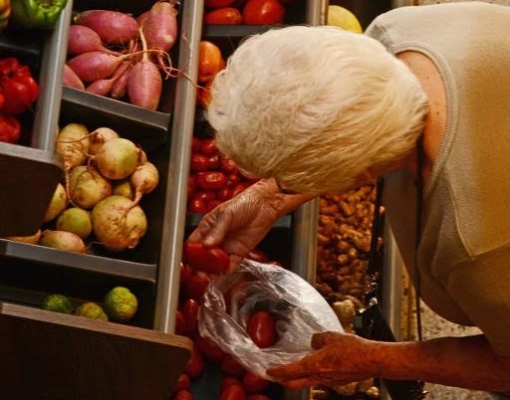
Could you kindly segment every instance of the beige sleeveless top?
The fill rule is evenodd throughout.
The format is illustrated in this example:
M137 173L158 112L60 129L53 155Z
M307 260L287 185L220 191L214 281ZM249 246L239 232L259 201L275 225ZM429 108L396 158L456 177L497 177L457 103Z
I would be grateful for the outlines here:
M394 54L404 51L415 51L423 53L433 61L442 75L447 97L447 120L446 131L429 180L424 190L422 237L418 253L418 266L421 277L421 291L423 300L438 314L456 323L478 326L484 333L497 353L510 356L510 7L478 2L466 2L397 8L376 18L364 33L381 42ZM384 198L389 220L404 261L411 274L414 268L414 242L416 201L415 184L412 177L403 172L388 174Z

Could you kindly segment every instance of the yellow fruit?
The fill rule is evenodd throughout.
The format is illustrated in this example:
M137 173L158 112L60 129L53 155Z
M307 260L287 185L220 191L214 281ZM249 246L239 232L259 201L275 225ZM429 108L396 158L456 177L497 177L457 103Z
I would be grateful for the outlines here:
M329 5L327 15L327 25L335 26L345 30L357 33L362 33L362 28L360 23L355 15L349 10L343 7L336 5Z

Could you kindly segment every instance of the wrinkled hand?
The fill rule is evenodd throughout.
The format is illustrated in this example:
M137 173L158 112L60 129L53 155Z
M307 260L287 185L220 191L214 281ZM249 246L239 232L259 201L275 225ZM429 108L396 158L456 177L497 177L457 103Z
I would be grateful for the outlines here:
M278 196L267 182L260 181L252 185L237 196L219 205L203 217L187 240L203 242L207 246L221 246L230 256L230 268L233 269L250 251L254 249L269 231L277 218L281 216L282 211L277 205Z
M330 332L315 334L312 338L312 347L317 350L295 362L280 366L269 368L267 374L283 385L290 389L298 389L318 385L323 385L329 387L341 386L351 382L359 381L377 376L376 367L371 357L373 346L377 344L353 334Z

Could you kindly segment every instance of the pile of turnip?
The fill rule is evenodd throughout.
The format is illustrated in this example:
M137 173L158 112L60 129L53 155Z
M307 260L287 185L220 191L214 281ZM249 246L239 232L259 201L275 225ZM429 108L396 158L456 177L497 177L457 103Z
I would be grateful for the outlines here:
M63 158L65 179L58 185L43 220L44 228L36 240L38 244L69 251L85 253L92 243L97 243L112 252L119 252L134 248L147 231L148 225L146 214L139 204L143 196L152 192L159 184L159 174L157 168L149 161L145 152L131 140L124 138L114 130L108 127L100 127L91 131L83 124L69 123L58 132L55 151Z
M69 30L68 45L68 59L64 66L63 85L99 95L127 101L134 105L154 111L158 109L163 89L163 80L176 76L177 69L172 66L172 60L169 53L176 43L178 29L176 0L159 0L150 9L137 16L118 11L97 9L84 11L75 15Z

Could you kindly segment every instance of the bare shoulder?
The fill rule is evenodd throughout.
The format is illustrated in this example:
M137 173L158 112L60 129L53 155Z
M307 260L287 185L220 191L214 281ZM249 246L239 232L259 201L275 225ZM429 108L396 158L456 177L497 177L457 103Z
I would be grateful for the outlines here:
M444 133L446 125L446 92L440 72L432 60L422 53L414 51L407 51L398 54L396 57L403 61L416 76L420 82L429 99L429 111L424 132L424 151L431 164L435 158L439 149Z

